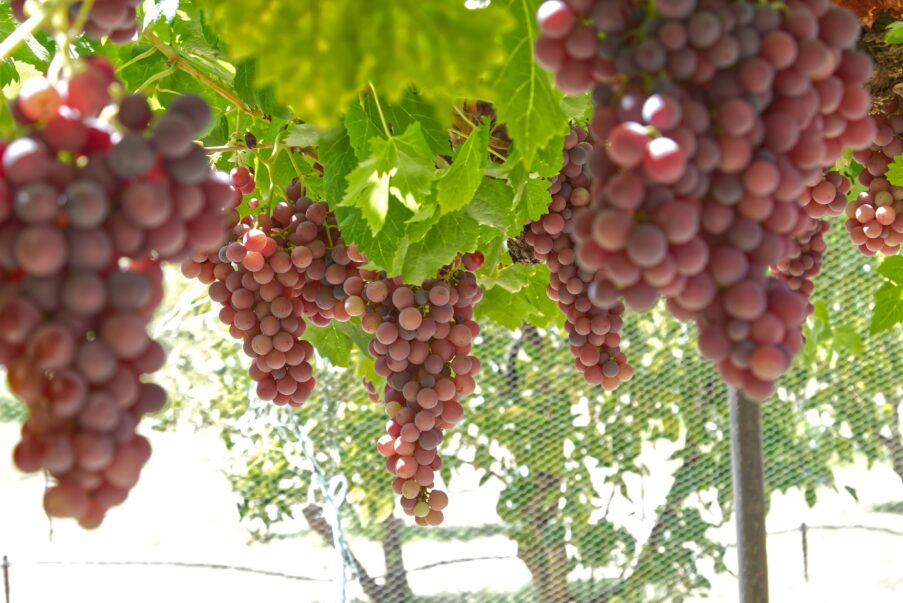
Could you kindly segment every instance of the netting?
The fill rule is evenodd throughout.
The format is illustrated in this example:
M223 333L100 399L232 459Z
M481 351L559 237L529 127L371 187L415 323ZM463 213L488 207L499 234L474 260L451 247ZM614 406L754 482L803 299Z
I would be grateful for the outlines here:
M637 373L613 394L588 386L576 372L561 329L526 325L512 332L486 323L474 349L484 364L477 393L465 401L466 417L441 445L446 462L440 473L451 499L442 528L419 528L401 517L383 461L373 447L387 419L360 383L372 370L359 350L349 348L345 357L319 361L317 395L295 412L255 400L238 347L225 333L201 287L173 273L168 276L168 301L154 333L171 348L163 380L173 400L153 427L154 456L131 498L94 534L61 521L49 525L40 508L42 477L22 477L7 460L0 464L0 553L10 559L11 601L40 601L89 588L94 601L153 600L190 593L230 601L265 595L295 601L453 602L476 601L558 602L737 600L727 393L712 367L695 352L695 330L658 312L626 318L623 346ZM829 234L830 248L813 297L816 309L806 328L807 347L763 411L766 488L771 492L768 522L772 592L774 601L892 601L903 588L897 557L903 538L903 439L900 421L902 330L869 334L873 294L882 284L875 260L859 256L839 224ZM0 447L11 450L23 410L7 394L0 395Z

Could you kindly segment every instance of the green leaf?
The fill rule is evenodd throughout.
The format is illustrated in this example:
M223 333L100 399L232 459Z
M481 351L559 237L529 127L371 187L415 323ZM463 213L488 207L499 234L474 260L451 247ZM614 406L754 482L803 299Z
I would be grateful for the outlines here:
M881 332L890 330L896 325L903 322L903 287L890 283L886 283L876 291L874 298L875 303L869 332L873 335Z
M458 211L443 216L426 234L423 238L410 246L405 257L402 274L406 282L419 283L427 278L436 274L441 267L450 263L459 252L475 251L478 240L478 224L463 211Z
M347 185L346 177L357 164L357 160L349 138L344 129L337 129L326 135L318 148L318 157L324 169L324 176L327 202L333 207L337 206L344 196Z
M359 326L351 322L343 322L333 320L326 326L322 327L309 323L303 338L310 342L321 356L338 366L347 367L351 365L351 350L356 347L366 353L368 337Z
M884 277L898 285L903 285L903 257L899 256L893 256L884 259L877 269L877 272Z
M524 194L524 202L527 219L531 221L537 220L548 212L551 201L551 195L548 189L548 182L541 180L529 180L526 184Z
M894 160L889 166L887 172L887 180L894 186L903 186L903 155L899 155L894 158Z
M547 267L543 264L529 266L517 264L505 268L494 277L485 276L480 280L484 285L484 298L476 308L477 320L487 319L509 329L517 329L525 321L540 327L550 326L561 319L556 303L548 298L546 291L550 275Z
M0 62L0 87L4 87L10 83L19 81L19 74L12 59L7 58Z
M807 487L804 492L804 496L807 506L811 508L814 507L817 501L817 495L815 489L810 487Z
M303 124L293 123L288 128L283 142L286 146L293 147L310 147L314 146L319 142L323 135L320 131L310 124Z
M486 287L501 287L511 293L516 293L525 288L536 275L538 270L537 265L511 264L500 271L493 277L488 276L483 278L480 282Z
M844 486L845 489L850 496L858 503L859 501L858 493L857 489L854 488L850 486Z
M234 4L217 0L197 0L214 28L237 58L254 57L263 67L256 72L256 86L272 85L279 100L292 108L299 119L319 125L332 126L351 101L371 82L380 95L396 103L412 84L436 106L447 107L458 97L485 98L484 74L504 58L501 39L509 23L506 12L494 2L486 8L469 9L463 1L435 0L404 0L364 3L357 0L245 0L237 11Z
M472 131L466 142L456 149L451 165L438 183L438 204L442 214L446 214L459 209L470 203L481 182L488 158L489 124L482 124Z
M372 264L392 275L399 275L409 245L405 230L405 223L413 216L412 212L397 203L391 203L389 209L386 222L378 236L374 236L358 208L339 207L335 209L340 229L346 241L355 243L360 250L365 253Z
M899 21L895 21L887 26L884 39L887 44L903 44L903 22Z
M419 123L425 140L435 155L450 155L451 152L447 128L436 117L435 112L422 96L411 90L407 90L399 105L392 104L385 98L378 98L373 94L362 95L350 104L344 122L353 146L359 159L364 159L368 156L369 142L373 137L387 138L404 131L414 122ZM383 119L387 122L384 128Z
M505 181L489 178L483 178L480 183L471 202L464 209L476 222L493 227L504 233L512 229L515 223L522 227L524 223L513 211L515 191Z
M382 126L374 95L363 95L349 106L344 121L345 129L358 158L364 160L369 156L370 146L370 141L375 138L387 139L389 135ZM409 122L400 123L387 121L388 126L395 131L404 131Z
M430 194L432 181L435 177L436 171L432 161L434 157L422 135L420 124L416 122L411 124L401 136L393 136L387 140L379 137L372 138L370 142L370 157L362 162L346 176L349 184L340 205L359 208L374 234L378 234L385 222L390 203L393 198L412 211L417 211Z
M552 86L550 76L535 63L533 52L534 44L538 36L536 13L541 0L508 0L507 7L515 15L517 26L505 37L506 61L493 78L494 103L499 121L505 124L514 144L518 147L526 167L531 167L538 150L546 145L553 136L566 134L568 127L568 118L560 104L561 94Z
M851 356L860 356L863 351L863 344L861 338L853 325L841 325L833 329L833 335L834 341L839 351L842 351Z
M564 96L560 102L562 109L570 120L582 124L586 124L589 120L593 111L593 107L592 98L590 92L573 96Z

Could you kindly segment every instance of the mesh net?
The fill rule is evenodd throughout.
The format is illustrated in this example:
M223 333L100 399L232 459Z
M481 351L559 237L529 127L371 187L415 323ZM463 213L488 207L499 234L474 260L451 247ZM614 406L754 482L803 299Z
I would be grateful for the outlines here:
M156 335L170 347L169 363L160 380L172 395L172 405L147 428L156 452L128 503L113 511L100 531L88 534L65 522L48 523L39 506L44 478L18 474L7 460L0 464L0 554L9 556L10 601L42 601L88 591L94 601L184 599L186 591L231 602L266 595L294 601L462 602L471 601L563 602L737 600L727 393L711 366L696 354L694 328L672 321L662 310L626 319L623 346L637 372L635 378L610 395L585 384L575 370L561 329L526 326L512 332L487 324L474 349L483 362L478 392L465 402L466 418L445 440L442 476L451 498L444 527L424 529L400 518L383 463L373 447L386 420L360 383L373 369L356 350L318 365L318 394L303 409L291 411L253 400L239 347L227 337L201 287L173 274L169 276L167 305L155 324ZM859 256L838 227L828 234L831 246L813 299L817 308L807 327L807 347L763 411L765 477L770 496L768 523L772 593L774 601L896 601L903 587L897 555L903 540L903 443L900 421L902 331L868 335L872 298L882 283L874 260ZM12 449L23 408L6 394L0 394L0 448Z

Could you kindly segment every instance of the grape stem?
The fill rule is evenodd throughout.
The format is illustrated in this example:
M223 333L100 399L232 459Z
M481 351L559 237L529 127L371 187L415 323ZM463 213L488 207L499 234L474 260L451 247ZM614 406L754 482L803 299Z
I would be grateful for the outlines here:
M220 82L215 80L194 66L183 56L177 51L169 46L149 31L145 30L143 36L160 52L166 57L173 66L184 71L227 100L242 111L253 117L267 120L271 117L263 113L260 109L248 107L239 97Z
M80 7L75 19L69 31L81 32L84 28L89 16L95 0L85 0Z
M259 149L274 149L275 143L258 143L253 150L245 145L229 145L204 147L206 154L225 153L248 151ZM297 149L303 154L315 160L319 159L312 149L297 147L281 147L284 149Z
M450 132L466 140L469 138L469 134L466 134L456 129L450 127L449 132ZM506 157L496 151L490 146L486 148L488 148L489 153L495 156L500 160L505 161Z

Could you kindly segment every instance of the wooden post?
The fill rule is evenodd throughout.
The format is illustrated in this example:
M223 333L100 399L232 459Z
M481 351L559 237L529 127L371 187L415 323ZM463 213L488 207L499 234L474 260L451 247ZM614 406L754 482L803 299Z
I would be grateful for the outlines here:
M737 528L737 547L739 571L739 603L765 603L769 602L765 519L766 505L764 487L760 406L746 399L733 388L729 388L733 477L734 511Z

